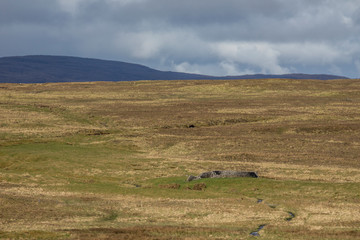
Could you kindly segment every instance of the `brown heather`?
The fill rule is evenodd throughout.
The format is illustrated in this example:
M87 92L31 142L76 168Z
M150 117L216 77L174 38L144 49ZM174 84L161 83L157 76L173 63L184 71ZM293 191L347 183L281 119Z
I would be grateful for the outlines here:
M328 81L271 79L265 80L158 81L27 84L0 84L0 238L5 239L253 239L250 233L265 225L259 232L261 239L360 239L360 80L334 80ZM261 178L213 179L184 182L188 176L211 170L255 171ZM197 186L206 186L200 191L192 191Z

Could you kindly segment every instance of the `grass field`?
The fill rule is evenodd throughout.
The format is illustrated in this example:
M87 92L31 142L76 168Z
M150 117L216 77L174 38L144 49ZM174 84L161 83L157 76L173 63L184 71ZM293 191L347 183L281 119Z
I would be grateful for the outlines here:
M327 81L272 79L268 80L96 82L86 83L19 84L0 84L0 238L5 239L297 239L360 239L360 80L335 80ZM195 175L212 170L256 171L260 178L206 179L190 182L185 181L188 175ZM205 183L206 189L194 190L194 184ZM265 225L256 236L249 235L261 225Z

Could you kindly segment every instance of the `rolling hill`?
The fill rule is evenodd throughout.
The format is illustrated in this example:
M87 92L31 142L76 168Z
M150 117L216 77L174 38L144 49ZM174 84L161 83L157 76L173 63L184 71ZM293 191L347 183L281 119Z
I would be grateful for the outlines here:
M227 76L219 77L178 72L156 70L142 65L117 61L112 61L86 58L63 56L33 55L28 56L4 57L0 58L0 83L34 83L57 82L77 82L100 81L126 81L149 80L179 80L202 79L254 79L277 78L304 79L317 79L321 80L340 79L346 79L346 77L320 74L313 75L305 74L266 75L262 74L235 76Z

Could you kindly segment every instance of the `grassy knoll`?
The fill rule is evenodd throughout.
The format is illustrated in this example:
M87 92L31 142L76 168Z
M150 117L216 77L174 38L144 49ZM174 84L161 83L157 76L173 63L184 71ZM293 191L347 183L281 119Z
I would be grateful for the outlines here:
M209 81L163 81L27 84L0 84L0 239L234 239L360 239L360 120L360 80L336 80L326 81L270 79L265 80ZM256 171L261 178L213 179L185 182L187 175L196 175L209 170ZM257 231L260 225L266 225L258 232L260 236L250 236L251 232ZM207 187L196 191L195 184L202 184Z

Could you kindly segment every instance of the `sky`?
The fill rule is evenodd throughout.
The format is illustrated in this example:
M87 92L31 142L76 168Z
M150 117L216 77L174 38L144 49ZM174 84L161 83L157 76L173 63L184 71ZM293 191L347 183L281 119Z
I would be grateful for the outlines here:
M180 0L0 0L0 57L9 56L38 55L53 55L74 56L139 63L159 70L187 72L219 76L261 73L266 74L302 73L315 74L332 74L355 78L360 78L360 0Z

